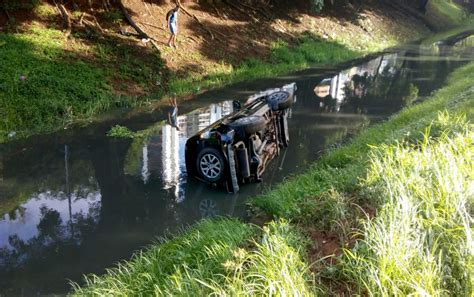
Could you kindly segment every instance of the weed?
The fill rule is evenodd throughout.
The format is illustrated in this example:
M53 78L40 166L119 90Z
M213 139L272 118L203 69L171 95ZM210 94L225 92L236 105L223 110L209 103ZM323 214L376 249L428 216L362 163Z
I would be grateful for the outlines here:
M134 132L129 129L126 127L118 125L114 125L107 133L108 138L109 137L122 138L134 138L135 136Z

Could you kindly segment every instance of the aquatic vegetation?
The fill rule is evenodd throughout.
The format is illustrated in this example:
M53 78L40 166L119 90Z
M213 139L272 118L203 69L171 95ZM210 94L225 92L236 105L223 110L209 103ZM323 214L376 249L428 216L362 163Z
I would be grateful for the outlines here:
M410 106L418 99L418 95L419 91L418 87L411 83L410 84L408 90L408 94L402 98L402 102L403 106Z
M107 136L109 137L122 138L133 138L135 137L135 133L128 128L120 125L115 125L107 132Z

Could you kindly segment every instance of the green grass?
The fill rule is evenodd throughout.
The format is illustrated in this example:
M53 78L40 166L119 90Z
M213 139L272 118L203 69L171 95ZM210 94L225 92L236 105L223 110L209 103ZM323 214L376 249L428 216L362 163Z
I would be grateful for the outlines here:
M303 253L305 241L301 234L284 221L280 220L271 223L263 229L263 234L259 240L254 240L252 250L239 249L235 252L233 258L224 263L226 274L222 275L222 279L207 282L200 280L198 281L210 289L210 295L219 296L312 296L317 292L313 285L313 279L309 271L309 266L305 263Z
M188 296L192 295L201 296L209 292L209 288L201 283L215 279L223 278L219 274L226 273L224 263L232 258L236 250L248 241L255 232L255 228L235 220L225 219L210 221L203 221L175 238L153 246L147 250L136 254L131 261L121 263L115 268L108 270L106 275L100 277L93 275L87 277L86 286L82 288L75 284L75 295L98 296L106 295L119 296L149 296L153 295L166 296Z
M19 134L27 133L27 130L40 130L44 127L51 127L58 124L63 125L72 119L74 114L88 114L93 113L94 109L101 109L101 103L90 106L91 100L104 102L111 89L105 82L105 75L102 70L82 62L73 62L64 57L62 49L63 38L61 32L56 30L33 28L27 35L0 34L1 65L3 70L0 74L0 100L2 106L0 128L0 140L4 140L9 132L14 131ZM62 115L62 121L58 123L57 114Z
M472 290L474 271L472 240L473 158L473 126L467 122L474 118L474 62L451 73L447 86L437 91L425 102L406 109L383 123L366 130L356 137L350 145L332 151L315 164L304 174L294 177L270 192L253 200L252 205L274 216L289 219L306 229L315 229L338 234L341 248L355 236L360 239L352 250L346 250L345 255L338 264L316 271L317 279L324 278L326 282L317 284L318 288L326 286L328 293L337 293L332 288L339 283L351 284L349 293L374 296L387 295L442 295L451 292L457 296L467 296ZM366 219L366 209L376 210L377 215L375 220Z
M111 81L116 77L131 82L143 82L156 79L156 69L147 66L133 57L134 53L128 46L119 46L106 41L99 42L93 46L81 45L72 41L66 41L62 32L58 30L42 28L38 25L33 25L27 32L19 34L0 33L0 63L2 67L0 74L0 134L0 143L16 138L55 130L68 125L75 121L89 119L111 108L136 106L145 101L134 98L114 95ZM120 63L120 73L115 73L114 63Z
M270 56L265 60L248 59L238 66L227 68L224 71L204 76L183 78L179 77L172 78L169 84L169 93L179 95L193 93L206 89L222 86L231 83L273 76L307 68L311 66L336 64L362 56L363 52L354 51L338 43L329 41L325 41L309 36L303 36L296 46L291 46L287 43L283 41L277 41L272 44Z
M474 17L470 16L463 21L461 25L451 29L431 35L430 37L423 40L421 44L428 45L429 45L437 41L442 40L469 30L474 30Z
M219 219L211 221L204 221L177 237L136 255L131 261L122 263L116 268L110 269L105 276L88 275L85 287L75 286L74 295L99 296L103 295L124 296L189 296L193 295L202 296L235 296L264 295L285 296L297 294L301 296L310 296L314 294L313 278L304 259L304 248L307 243L301 234L287 222L281 220L270 224L257 233L257 228L234 220Z
M472 208L474 204L474 140L473 125L466 125L459 131L453 131L448 128L436 139L431 138L428 130L423 141L413 144L382 145L372 150L369 165L369 171L362 185L366 190L365 194L382 204L381 209L375 220L366 220L360 233L363 239L359 241L354 249L347 251L339 266L348 281L353 282L360 293L372 296L386 295L425 295L438 296L448 294L454 296L469 296L473 291L474 265L474 243L472 239ZM446 118L450 121L466 122L458 119Z

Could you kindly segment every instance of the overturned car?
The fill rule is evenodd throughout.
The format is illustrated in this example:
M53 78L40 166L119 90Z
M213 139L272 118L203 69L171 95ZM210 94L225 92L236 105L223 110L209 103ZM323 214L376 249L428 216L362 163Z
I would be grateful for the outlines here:
M280 88L267 90L249 97L243 108L238 102L234 102L234 112L217 121L199 132L187 140L185 150L186 168L189 176L193 176L207 183L217 185L224 185L231 192L237 192L240 184L261 181L262 175L269 161L279 154L281 148L289 145L288 123L289 110L296 98L295 93L297 88L295 83L291 83Z

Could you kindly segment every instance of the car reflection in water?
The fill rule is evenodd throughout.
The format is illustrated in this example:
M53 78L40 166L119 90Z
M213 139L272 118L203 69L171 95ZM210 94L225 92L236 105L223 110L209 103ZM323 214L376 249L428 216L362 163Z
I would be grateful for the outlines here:
M174 196L175 202L180 203L185 200L186 192L187 181L184 146L189 136L195 134L221 118L229 114L233 111L233 101L225 101L220 103L211 105L207 108L199 109L188 114L178 116L177 119L179 130L163 122L161 122L143 131L138 132L143 135L134 139L126 156L125 165L125 173L130 176L140 177L145 185L151 180L159 180L163 186L164 189L168 191Z
M385 54L360 66L340 71L331 71L323 78L316 72L298 81L301 94L294 108L290 127L293 143L276 159L269 163L264 182L243 187L238 195L228 195L220 191L209 191L208 186L193 179L186 179L184 159L184 143L189 136L232 111L232 101L226 101L177 117L179 131L163 122L156 123L156 119L165 119L167 114L159 114L142 122L141 118L135 121L141 134L133 139L112 139L105 136L109 127L98 126L84 132L75 131L64 136L60 133L33 138L17 144L2 145L0 154L0 290L2 295L22 295L27 296L66 293L69 289L68 280L80 281L84 273L103 273L104 269L123 259L129 259L133 252L149 244L156 237L170 233L205 217L230 214L238 216L245 212L245 199L285 179L288 175L303 170L307 164L318 158L318 152L346 139L370 123L384 119L411 100L404 99L416 94L416 100L422 100L445 82L448 73L467 60L473 60L472 38L464 40L454 39L451 44L432 43L425 45L408 47L393 54ZM194 100L200 105L224 97L220 90L210 101ZM251 94L245 87L241 94ZM231 90L229 96L237 93Z
M396 105L401 103L394 101L390 102L391 98L389 90L393 88L393 79L399 72L403 64L398 58L398 54L387 54L355 67L340 72L336 75L332 77L323 79L313 90L319 101L319 111L324 112L345 112L368 113L368 108L375 107L382 105L392 104Z
M32 192L20 192L14 185L5 190L5 185L16 184L16 180L2 174L2 199L24 200L18 205L0 216L0 288L22 288L23 292L37 293L64 292L68 287L66 279L79 281L84 272L102 272L103 267L109 266L119 259L128 258L136 248L149 243L152 236L161 236L201 219L221 215L234 215L237 196L227 195L217 191L206 191L207 186L193 180L187 181L184 159L184 147L187 137L233 111L232 101L225 101L177 117L180 131L162 121L140 132L140 136L129 140L104 138L80 148L64 146L47 162L44 169L47 173L41 181L33 183L24 190ZM19 168L13 158L7 168ZM26 178L20 180L24 185L28 183L28 172L24 172Z

